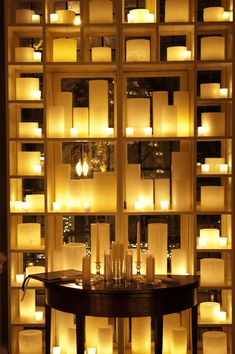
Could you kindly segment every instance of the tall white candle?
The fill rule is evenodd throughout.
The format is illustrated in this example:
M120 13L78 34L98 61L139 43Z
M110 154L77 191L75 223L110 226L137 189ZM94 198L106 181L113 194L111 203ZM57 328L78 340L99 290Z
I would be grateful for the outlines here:
M90 282L91 274L91 257L87 255L82 258L82 279L84 283L85 285L85 283L89 283Z
M174 313L172 314L164 315L163 318L163 353L171 353L172 331L172 329L181 327L180 326L180 320L181 322L180 314L178 313Z
M225 276L224 260L223 259L213 258L204 258L200 260L200 277L201 285L214 285L218 286L224 284Z
M151 353L151 318L149 317L135 317L131 319L132 323L131 342L131 346L132 354L147 354Z
M82 259L86 254L86 244L84 243L67 243L62 246L63 248L63 269L69 269L82 270Z
M177 135L180 136L189 136L190 128L190 113L189 106L190 108L189 101L189 91L174 91L173 98L173 105L177 107Z
M177 327L179 328L172 328L171 333L171 354L187 354L187 333L186 328L182 327Z
M41 354L42 352L42 332L41 330L31 329L26 329L28 330L23 330L19 332L19 353L22 354Z
M94 211L96 211L111 212L116 210L116 172L95 172L93 181L94 185L94 195L95 197L93 202L94 204Z
M153 282L155 277L155 259L152 255L148 255L146 259L146 281L149 282Z
M156 136L162 136L163 134L163 107L168 105L168 91L156 91L152 93L152 99L153 119L153 135Z
M126 197L125 195L126 201L126 206L128 210L134 210L135 208L135 202L138 198L138 193L141 175L140 166L139 164L127 164L126 167L126 174L125 172L126 180L125 179L126 187Z
M192 165L190 153L182 151L183 152L172 152L172 205L173 209L178 210L187 210L191 208L192 201L191 198L191 180L192 172L191 167Z
M140 223L138 220L137 225L137 234L136 239L137 239L136 243L137 253L137 263L139 264L141 260L140 259Z
M187 253L185 249L172 249L171 254L171 273L173 274L177 274L182 275L187 274Z
M148 249L149 253L155 256L155 273L158 274L167 274L167 259L168 237L168 225L165 223L149 223L148 226Z
M86 316L85 326L86 340L86 347L89 348L97 348L98 332L98 327L104 327L108 325L108 318L102 317L96 317Z
M133 127L134 129L135 135L143 136L144 132L144 128L150 126L150 99L148 98L128 98L127 101L127 127Z
M74 108L73 109L73 127L78 129L78 137L88 137L89 125L89 111L87 107L76 107Z
M104 271L104 252L108 253L109 252L110 244L110 224L108 223L93 223L90 225L91 229L91 265L92 273L96 273L96 262L101 262L101 273L105 272Z
M150 61L150 40L146 39L131 39L126 41L126 61L129 62Z
M166 178L162 178L160 179L156 179L154 180L155 186L155 209L160 210L158 209L163 209L162 206L163 206L161 202L164 201L168 202L168 204L166 204L169 208L170 196L170 179Z
M105 132L108 127L108 117L109 113L108 102L108 80L89 80L89 128L91 137L100 136L104 136Z
M226 354L228 353L227 348L227 334L224 332L211 330L213 331L208 331L204 332L202 336L203 342L203 353L206 354Z
M16 78L16 99L19 100L34 100L36 99L34 93L39 90L39 78L35 78L29 77L23 78L19 77L21 78Z
M19 299L19 310L20 320L23 321L33 321L35 316L35 290L33 289L27 289L27 292L26 292L24 297L23 300ZM20 298L22 294L20 290Z
M113 352L113 328L111 325L107 325L107 326L98 327L97 338L97 354L112 354Z
M163 135L168 136L177 136L177 115L178 117L177 110L177 106L169 105L162 107L162 131Z

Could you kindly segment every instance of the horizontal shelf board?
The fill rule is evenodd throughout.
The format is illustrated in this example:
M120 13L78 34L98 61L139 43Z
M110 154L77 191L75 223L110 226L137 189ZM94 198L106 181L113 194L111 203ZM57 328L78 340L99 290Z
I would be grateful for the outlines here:
M11 31L22 33L26 32L31 34L32 32L36 31L40 31L42 34L43 29L43 25L42 23L36 24L35 23L29 24L24 23L20 24L11 23L9 24L8 25L8 29Z
M203 252L201 253L206 252L204 253L213 252L231 252L232 250L232 248L207 248L209 249L201 248L197 248L196 251L199 252Z
M69 142L73 141L78 142L89 142L106 141L114 141L114 142L118 139L115 137L91 137L93 138L87 137L73 137L63 138L59 138L55 137L57 138L47 138L46 140L49 142L55 142L59 141L64 142Z
M123 212L124 214L133 215L140 215L138 214L145 215L168 215L183 214L187 215L189 214L193 214L193 211L191 210L187 211L177 210L148 210L150 211L144 210L137 210L133 211L129 210L124 210Z
M45 246L40 246L42 247L32 248L11 248L10 251L12 253L25 253L23 252L38 253L45 252Z
M197 177L232 177L232 174L231 173L225 174L226 173L222 174L217 174L209 173L205 174L201 173L197 173Z
M199 319L198 324L198 326L201 327L224 327L231 326L232 324L231 322L219 323L211 323L201 322Z
M65 210L67 211L55 211L57 212L50 211L46 212L50 215L67 215L71 216L76 215L96 215L100 216L105 215L110 216L114 216L118 213L114 211L113 212L101 211L71 211Z
M188 70L192 70L193 66L194 66L194 62L186 61L179 61L175 62L127 62L123 63L122 68L123 72L133 72L137 71L139 72L144 71L148 72L149 71L166 71L170 70L175 71Z
M212 141L223 140L232 139L232 136L230 135L226 135L222 136L207 136L201 137L203 136L198 136L196 137L198 141Z
M32 326L32 328L36 327L40 327L40 328L45 326L45 320L38 322L40 321L28 322L24 321L20 321L20 319L16 319L11 322L11 324L14 326L21 326L23 325L31 328Z
M9 102L11 104L16 104L23 105L32 104L30 105L35 104L44 103L43 99L41 100L18 100L10 99Z
M73 74L86 72L89 73L101 73L99 72L106 73L104 78L112 77L114 76L110 76L106 74L108 73L116 73L117 69L116 65L112 63L104 63L100 64L92 63L78 63L80 62L68 63L59 62L57 63L51 62L47 62L45 66L45 68L46 72L67 73L75 73Z
M180 141L178 140L187 141L194 141L195 138L192 136L183 137L173 136L167 136L163 137L159 136L143 137L133 136L135 137L128 137L124 136L123 139L128 142L135 141L171 141Z
M41 179L45 177L42 173L41 175L10 175L10 178L24 178L37 179Z

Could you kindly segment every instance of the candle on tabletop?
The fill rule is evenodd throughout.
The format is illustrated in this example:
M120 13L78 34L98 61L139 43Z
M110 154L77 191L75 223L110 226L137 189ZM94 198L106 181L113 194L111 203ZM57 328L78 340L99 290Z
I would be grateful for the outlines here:
M125 271L126 279L130 281L131 279L132 281L133 269L133 256L131 252L127 251L126 253L125 260Z
M96 263L99 263L100 261L100 240L99 227L99 223L97 223L96 233L97 231L96 240Z
M147 256L146 261L146 278L147 282L154 282L155 272L155 259L151 254Z
M88 283L90 282L91 272L91 257L87 255L82 258L82 279L84 283Z
M137 225L137 241L136 245L137 253L137 264L140 264L140 223L138 220Z

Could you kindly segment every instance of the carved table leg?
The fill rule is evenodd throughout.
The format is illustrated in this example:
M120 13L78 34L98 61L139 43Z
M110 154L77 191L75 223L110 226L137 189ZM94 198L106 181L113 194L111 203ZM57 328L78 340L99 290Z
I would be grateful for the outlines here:
M77 354L84 354L85 348L85 316L77 315L76 316L76 336L77 350Z
M154 324L155 342L155 354L162 354L162 350L163 336L163 316L161 315L157 316L159 317L154 317Z
M51 307L46 304L45 305L45 324L46 328L45 332L46 348L46 354L50 354L51 330Z

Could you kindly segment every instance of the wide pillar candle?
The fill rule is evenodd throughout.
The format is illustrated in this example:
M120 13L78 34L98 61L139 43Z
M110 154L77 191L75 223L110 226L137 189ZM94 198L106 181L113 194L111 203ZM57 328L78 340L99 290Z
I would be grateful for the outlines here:
M199 246L201 245L202 246L209 249L212 248L217 248L219 247L220 231L219 229L209 228L205 228L207 229L200 229Z
M223 259L213 258L204 258L200 260L200 277L201 285L214 285L218 286L224 284L225 276L224 260Z
M104 136L107 128L108 128L109 105L108 100L108 80L90 80L89 83L89 128L91 137L100 136Z
M158 274L167 274L167 258L168 236L168 225L165 223L149 223L148 226L148 252L153 255L155 256L155 273Z
M176 328L172 328L171 333L171 354L187 354L187 333L186 328L182 327L178 327Z
M62 246L63 248L63 269L73 269L82 271L82 258L85 257L86 253L86 244L84 243L67 243Z
M40 131L40 135L37 130L41 128L38 128L39 125L38 122L19 122L18 133L19 138L37 138L41 137L41 129Z
M58 39L53 39L53 62L77 62L77 40L72 38L56 38Z
M228 353L227 348L227 335L225 332L219 331L215 331L211 330L213 331L208 331L203 333L202 337L203 341L203 354L226 354Z
M19 100L35 100L35 91L39 91L39 78L25 77L24 78L20 77L21 78L16 78L16 99Z
M29 329L27 330L23 330L19 332L19 353L22 354L42 354L42 331L40 330L33 329Z
M177 136L189 136L190 129L189 122L190 124L189 118L190 120L189 112L190 114L189 107L189 91L174 91L173 96L173 105L177 107Z
M117 210L116 209L116 172L95 172L94 175L94 196L95 194L94 203L94 210L97 211L109 212Z
M199 304L200 316L200 320L203 322L211 323L212 322L219 322L220 304L221 303L215 302L203 302Z
M201 114L201 126L206 128L206 135L209 136L220 136L225 135L225 113L223 112L205 112Z
M109 0L90 0L89 3L89 19L90 23L103 23L101 24L108 23L112 23L113 21L113 1Z
M172 47L167 47L167 61L184 61L185 59L185 52L187 51L187 47L185 46L170 46Z
M57 23L64 24L74 24L75 16L75 12L71 10L57 10L56 13L58 17Z
M85 320L85 324L86 342L86 348L97 348L98 334L98 327L106 327L108 324L108 318L102 317L98 317L86 316Z
M19 223L21 224L17 224L17 244L18 248L33 248L40 247L41 243L41 225L38 223Z
M35 11L27 9L17 9L16 12L16 23L21 23L19 24L28 23L32 23L32 17L35 13Z
M91 58L92 62L111 62L112 60L112 52L110 47L95 47L91 48Z
M189 0L166 0L165 3L165 22L188 22L189 20Z
M225 58L225 38L222 36L211 36L207 37L202 37L201 40L201 60L224 60Z
M131 346L132 352L132 354L147 354L151 353L151 318L149 317L133 317L131 321L132 321Z
M97 354L112 354L113 352L113 328L111 325L107 325L107 326L98 327L97 332Z
M44 194L32 194L30 195L26 195L25 199L29 206L29 211L32 212L44 212L45 201L45 197Z
M152 100L153 120L153 135L156 136L162 136L163 134L163 107L168 106L168 91L156 91L152 93Z
M216 21L223 21L224 8L222 7L216 6L214 7L207 7L203 9L203 21L207 22Z
M150 61L150 40L146 39L131 39L126 41L126 61L129 62L135 62Z
M18 159L17 158L18 166L18 175L35 175L35 166L37 166L41 165L40 156L41 158L41 152L39 151L18 151L17 155Z
M34 49L30 47L16 47L15 50L15 62L33 62L34 60Z
M89 109L86 107L76 107L74 108L73 109L73 127L76 128L77 128L77 136L80 137L88 137L89 131Z
M127 101L127 127L133 127L134 129L135 135L139 136L143 136L144 134L144 127L149 127L150 125L150 99L148 98L128 98Z
M200 97L203 98L220 98L220 83L202 83L204 84L200 84Z
M223 210L224 208L224 186L201 186L201 209L208 210Z

